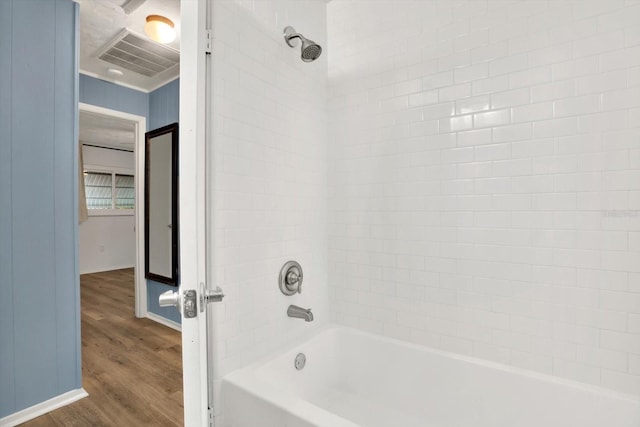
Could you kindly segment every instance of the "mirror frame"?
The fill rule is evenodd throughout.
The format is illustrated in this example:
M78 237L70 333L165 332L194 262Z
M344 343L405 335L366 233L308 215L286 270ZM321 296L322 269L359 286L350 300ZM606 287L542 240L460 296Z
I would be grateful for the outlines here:
M179 248L178 244L179 228L178 195L179 162L178 155L179 128L178 123L174 123L145 133L145 160L144 193L145 201L144 224L145 228L144 232L145 248L145 277L150 280L174 286L178 286L179 282ZM149 250L150 246L149 231L149 213L150 208L149 199L149 194L150 150L153 138L170 133L172 134L172 147L171 145L172 159L171 163L172 185L171 211L172 219L172 242L171 246L172 254L172 265L171 267L172 277L168 277L154 273L149 271Z

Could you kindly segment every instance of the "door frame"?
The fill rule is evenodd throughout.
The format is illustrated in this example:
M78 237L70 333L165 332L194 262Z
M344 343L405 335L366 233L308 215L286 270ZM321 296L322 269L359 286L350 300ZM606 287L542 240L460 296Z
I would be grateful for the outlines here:
M210 42L207 38L207 17L209 0L181 0L181 32L179 121L180 125L179 144L179 199L180 233L179 239L180 253L179 296L188 290L195 290L199 296L207 283L206 234L206 91L211 90L206 83L206 57L207 47ZM207 317L206 310L194 318L182 318L182 348L184 423L185 427L208 427L214 422L209 406L209 398ZM98 112L137 121L135 154L136 194L136 266L143 266L144 254L144 136L146 129L146 118L100 107L79 103L79 110ZM147 313L146 282L141 268L136 268L135 280L136 296L136 317L145 317Z
M87 112L125 120L135 123L135 136L134 151L135 165L134 169L135 195L134 221L135 225L136 255L134 284L135 290L135 316L139 318L147 317L147 284L144 275L144 262L145 258L144 247L144 189L145 147L146 117L85 103L78 102L78 115L82 112Z
M183 396L184 400L184 426L189 427L202 427L213 425L212 415L209 409L207 337L207 309L203 306L202 291L212 284L207 285L206 226L206 212L207 208L206 187L206 93L211 89L206 85L207 25L208 0L181 0L180 109L179 159L180 273L179 297L187 291L195 291L199 297L196 317L186 318L182 315Z

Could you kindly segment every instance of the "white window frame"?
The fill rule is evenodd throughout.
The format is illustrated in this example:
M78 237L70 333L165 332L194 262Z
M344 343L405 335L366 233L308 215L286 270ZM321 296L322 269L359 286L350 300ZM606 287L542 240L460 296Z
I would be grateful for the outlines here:
M135 171L132 169L85 164L82 172L110 173L112 176L112 201L115 196L115 174L134 176L135 181ZM89 217L121 216L135 216L135 203L133 209L117 209L113 208L109 209L87 209Z

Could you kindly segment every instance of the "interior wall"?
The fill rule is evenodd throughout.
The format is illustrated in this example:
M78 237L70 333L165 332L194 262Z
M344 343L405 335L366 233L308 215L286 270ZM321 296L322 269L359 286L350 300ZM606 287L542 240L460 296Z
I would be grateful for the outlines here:
M0 314L0 419L37 404L81 387L80 348L79 291L76 245L78 216L76 206L77 162L77 67L75 50L77 21L77 5L70 0L0 1L0 99L0 128L3 134L0 144L0 290L3 299Z
M80 102L146 117L148 130L152 130L174 122L178 122L179 100L179 80L175 80L149 93L142 92L124 87L88 76L80 74ZM173 307L159 307L158 300L159 295L166 290L175 290L175 287L148 280L147 285L147 299L148 311L180 324L180 313ZM119 226L125 227L121 220Z
M640 395L640 5L634 1L377 1L333 1L328 4L330 102L330 273L332 318L341 323L401 339Z
M79 84L80 102L114 110L128 113L149 118L149 94L122 86L86 75L80 73L79 78Z
M103 216L96 216L90 215L88 219L79 225L79 272L83 274L135 267L136 257L135 224L135 217L131 211L131 215ZM133 152L122 151L84 145L83 150L83 159L85 166L89 165L108 169L115 168L117 172L135 174L135 160Z
M179 79L176 79L157 89L149 93L149 122L148 126L149 130L154 130L179 121Z
M179 79L177 79L149 93L149 111L148 124L149 130L154 130L179 121ZM147 299L148 311L163 317L177 323L181 323L181 319L180 312L174 307L160 307L158 300L160 294L168 290L176 291L175 287L151 280L147 280Z
M210 275L214 283L224 290L226 297L222 303L214 304L213 345L216 378L287 344L301 335L327 322L329 315L327 306L326 153L326 54L313 63L301 62L299 46L291 50L283 41L283 27L290 25L322 45L326 45L325 1L244 1L228 0L213 2L213 30L214 48L212 77L213 97L213 145L210 156L211 187L209 248L213 267ZM278 288L278 277L281 266L290 259L299 261L305 274L301 294L285 297ZM290 303L313 309L315 320L310 323L287 317L286 311Z

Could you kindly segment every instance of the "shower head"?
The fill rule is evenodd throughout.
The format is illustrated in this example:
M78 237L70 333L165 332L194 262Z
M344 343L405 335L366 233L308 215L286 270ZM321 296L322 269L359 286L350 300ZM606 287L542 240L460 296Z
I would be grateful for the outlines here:
M313 41L306 38L300 34L296 32L294 28L290 26L286 26L284 30L284 38L288 46L295 47L297 43L295 39L300 39L302 43L301 50L301 59L305 62L311 62L317 59L321 55L322 51L322 47L318 44Z

